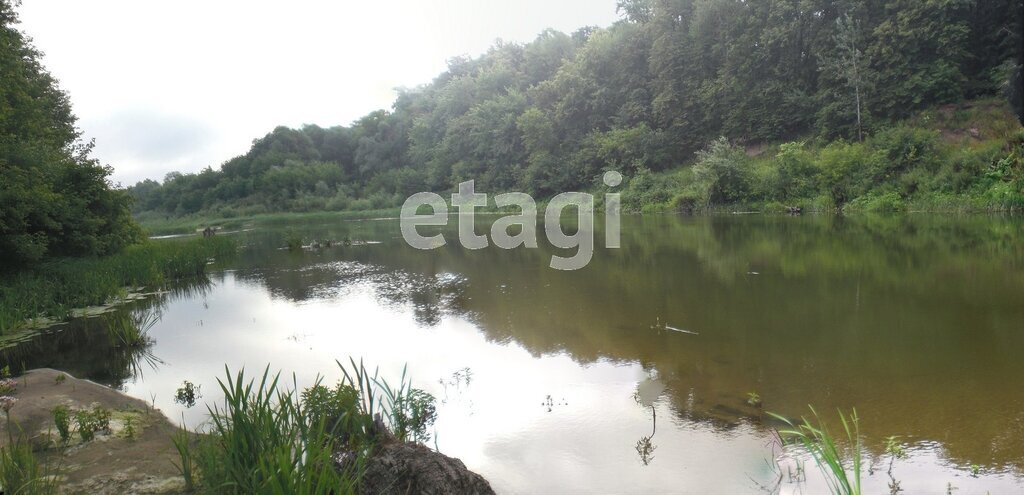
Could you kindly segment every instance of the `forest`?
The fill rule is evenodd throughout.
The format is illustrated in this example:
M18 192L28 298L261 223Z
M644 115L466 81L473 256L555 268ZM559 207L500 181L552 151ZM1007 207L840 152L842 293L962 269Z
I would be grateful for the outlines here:
M1008 118L1007 96L1020 114L1021 3L1013 0L789 0L740 2L732 0L625 0L619 3L620 21L607 28L586 27L569 34L548 30L526 44L500 42L478 58L456 57L430 85L400 91L391 111L376 111L347 126L279 128L254 141L248 153L193 174L171 173L161 182L146 180L129 188L141 219L197 214L227 217L276 211L361 210L394 207L415 191L450 191L460 181L474 179L480 191L525 191L542 198L564 191L598 189L600 174L614 168L630 179L624 205L636 209L654 204L681 209L728 204L802 203L835 209L857 199L906 199L927 190L944 198L977 197L980 208L1013 208L1023 201L1016 118ZM951 118L980 118L982 128L997 120L995 132L979 136L970 124L972 154L959 141L948 147L935 128L902 124L921 110L959 104ZM986 182L985 175L1008 158L1000 177ZM736 150L765 150L754 161ZM909 188L893 177L912 171ZM971 112L978 98L990 112Z

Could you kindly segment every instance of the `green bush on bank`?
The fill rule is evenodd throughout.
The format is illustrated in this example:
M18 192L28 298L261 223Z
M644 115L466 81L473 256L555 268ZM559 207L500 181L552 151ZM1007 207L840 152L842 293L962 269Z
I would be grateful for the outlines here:
M890 212L914 210L947 211L1004 211L1024 208L1024 129L1003 125L1003 117L981 131L972 127L966 137L947 129L914 127L922 120L909 121L880 131L861 142L836 141L823 145L806 142L790 142L755 157L749 156L744 149L723 139L716 140L698 154L691 166L656 174L642 170L628 180L623 190L622 207L628 211L709 211L724 207L733 210L754 210L773 213L785 212L790 207L800 207L805 211ZM978 116L960 118L975 122Z

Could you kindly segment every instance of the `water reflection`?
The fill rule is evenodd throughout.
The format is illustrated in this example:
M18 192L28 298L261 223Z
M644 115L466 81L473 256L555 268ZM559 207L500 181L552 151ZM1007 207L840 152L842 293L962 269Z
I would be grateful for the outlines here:
M1014 481L1024 467L1024 372L1017 356L1024 345L1024 224L1019 218L841 217L625 217L622 250L596 252L592 265L573 273L548 269L552 249L467 251L453 244L426 253L403 245L396 221L290 225L311 239L362 239L379 242L293 252L281 250L286 232L269 228L242 234L249 248L208 283L159 295L144 303L163 308L165 318L154 326L157 342L151 349L168 363L129 390L167 395L183 381L217 377L224 363L328 373L335 358L366 355L423 370L441 404L439 441L509 490L542 489L519 473L558 478L560 472L615 482L592 471L633 473L648 480L627 490L669 486L681 476L680 462L716 481L723 492L751 489L779 478L778 491L808 486L799 463L776 473L766 410L799 417L811 403L821 411L857 408L865 426L867 447L876 459L884 455L888 435L901 436L910 458L899 466L904 490L936 491L927 483L980 464L990 475L973 488L1020 486ZM102 332L62 331L22 352L30 367L48 365L122 387L139 379L130 362L114 358Z
M638 440L635 448L644 466L650 465L654 458L653 453L656 447L652 442L654 436L657 430L657 411L654 405L658 399L664 392L666 388L659 380L652 378L648 378L639 383L633 397L637 404L644 408L649 408L651 412L651 435L643 436Z
M212 289L211 280L204 278L179 282L172 287L87 318L81 318L44 329L38 337L0 351L0 361L18 371L44 367L64 370L75 376L86 378L120 390L124 389L126 384L143 378L147 372L157 372L165 362L156 355L157 340L151 336L151 329L162 321L164 309L169 301L182 298L202 297Z

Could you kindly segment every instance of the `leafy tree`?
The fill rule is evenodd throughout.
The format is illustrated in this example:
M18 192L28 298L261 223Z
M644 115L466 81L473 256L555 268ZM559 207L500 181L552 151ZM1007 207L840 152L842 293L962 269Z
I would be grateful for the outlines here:
M651 172L635 186L651 183L659 172L691 162L698 151L706 162L692 170L706 185L707 202L733 201L750 194L782 201L825 190L837 206L855 198L876 178L904 194L926 181L920 177L897 184L887 175L938 173L915 162L905 169L887 171L872 147L842 144L820 151L841 161L812 168L797 145L785 145L777 161L753 171L736 149L775 141L853 139L867 144L875 134L892 146L903 146L885 135L894 122L926 107L997 94L1001 88L1018 89L1021 3L1015 0L623 0L617 3L622 20L607 28L585 27L569 35L548 29L529 43L498 42L481 57L455 57L444 72L427 85L400 91L392 109L376 111L345 127L276 128L243 155L202 173L169 175L159 186L144 181L132 189L137 211L165 215L201 212L328 208L394 206L416 188L446 193L466 178L493 192L518 188L542 196L597 186L599 173L613 168L630 175ZM672 197L667 188L654 187L649 197ZM1009 91L1012 101L1022 102L1021 93Z
M836 19L834 39L835 47L835 53L833 57L822 57L822 67L832 72L845 82L846 86L852 91L856 118L857 140L863 142L862 101L861 95L865 84L865 74L868 65L862 50L861 31L859 23L847 15L845 15Z
M108 178L112 170L89 157L93 144L81 142L67 94L58 87L57 82L43 67L40 54L16 27L18 21L13 2L0 0L0 178L0 258L4 259L4 268L15 268L55 256L105 255L139 239L140 231L130 217L131 197L124 191L114 189Z

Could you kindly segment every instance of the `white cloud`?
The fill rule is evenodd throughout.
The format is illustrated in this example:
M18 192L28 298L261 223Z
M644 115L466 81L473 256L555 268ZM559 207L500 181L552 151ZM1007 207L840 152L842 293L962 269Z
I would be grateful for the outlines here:
M195 171L246 151L251 142L278 125L298 126L309 122L326 126L348 123L375 109L391 107L395 87L412 87L429 82L444 69L448 58L461 54L480 55L497 39L526 42L548 27L570 32L585 25L608 25L616 20L615 0L530 0L508 1L458 0L389 0L370 2L300 0L291 2L219 1L140 2L136 0L24 0L21 10L22 29L35 39L36 46L46 53L44 63L70 94L85 137L97 139L96 157L115 167L114 180L128 184L144 178L161 178L169 170Z

